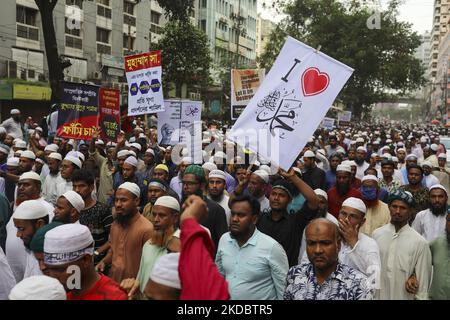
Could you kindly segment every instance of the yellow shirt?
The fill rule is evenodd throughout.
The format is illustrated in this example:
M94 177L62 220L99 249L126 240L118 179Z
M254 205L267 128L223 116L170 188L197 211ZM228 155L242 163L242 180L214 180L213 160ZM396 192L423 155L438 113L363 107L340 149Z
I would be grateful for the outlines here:
M371 237L374 230L387 224L390 222L390 212L387 204L379 200L377 205L371 208L368 208L365 216L366 220L360 229L360 233L361 232Z

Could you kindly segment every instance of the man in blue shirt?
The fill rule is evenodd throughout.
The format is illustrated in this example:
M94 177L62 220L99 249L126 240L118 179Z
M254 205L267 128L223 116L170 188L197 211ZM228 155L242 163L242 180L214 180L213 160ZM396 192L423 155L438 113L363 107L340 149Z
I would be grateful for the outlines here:
M215 261L219 271L225 278L228 283L229 291L231 299L236 300L248 299L253 300L278 300L282 299L286 281L286 276L288 269L288 260L285 252L281 245L272 238L261 232L255 227L260 213L260 205L257 199L251 196L243 195L232 200L231 207L230 231L224 234L220 240Z

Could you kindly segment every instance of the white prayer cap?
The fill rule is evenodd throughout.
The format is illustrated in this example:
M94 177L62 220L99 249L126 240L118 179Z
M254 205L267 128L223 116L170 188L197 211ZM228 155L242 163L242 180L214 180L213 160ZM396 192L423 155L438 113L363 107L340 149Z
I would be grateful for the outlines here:
M227 157L225 153L221 151L219 151L214 154L214 158L220 159L218 158L226 159Z
M135 152L131 150L128 150L129 155L134 157L137 158L137 156Z
M120 158L125 157L129 155L129 150L121 150L117 152L117 157Z
M96 139L95 145L104 145L105 144L103 140L99 139L97 141Z
M7 165L8 167L13 166L13 167L15 166L19 166L19 163L20 159L15 157L9 157L7 161Z
M85 204L83 199L77 192L70 190L66 192L62 195L62 196L66 198L70 203L79 213L85 208Z
M1 152L7 155L9 154L8 150L6 148L0 147L0 152Z
M73 148L75 148L75 140L73 139L69 139L69 142L68 140L67 144L72 145Z
M431 162L429 161L423 161L421 165L422 167L422 168L426 166L431 168L433 167Z
M254 174L261 178L266 184L269 183L269 174L264 170L256 170L256 171L252 173Z
M79 158L72 156L68 155L70 156L67 156L63 159L69 161L76 165L77 167L81 169L82 168L82 164Z
M324 190L317 188L319 189L315 189L314 191L316 195L324 197L327 201L328 199L327 191L326 193Z
M56 152L52 152L48 157L49 158L55 159L61 161L62 161L62 155Z
M404 148L398 148L397 151L398 152L402 151L406 153L406 149Z
M394 156L391 158L393 162L399 162L399 159L395 156Z
M349 167L356 166L357 166L356 162L354 160L350 160L349 162L349 159L347 165L351 166Z
M343 202L342 207L348 207L356 209L361 212L365 215L367 210L366 206L362 200L358 198L353 197L349 197L351 198L348 198Z
M381 143L377 140L372 143L373 144L378 145Z
M171 288L177 289L181 289L181 284L179 276L178 269L180 253L170 253L160 257L155 263L151 273L150 278L153 282L164 285Z
M376 181L378 184L379 180L375 175L365 175L361 180L361 182L368 181L373 180L371 181Z
M444 190L447 195L448 195L447 189L442 185L440 184L436 184L432 186L429 189L430 193L432 191L430 190L436 189L440 189Z
M20 140L17 140L14 144L15 147L18 148L22 148L20 149L26 148L26 144L27 145L25 141L18 139Z
M132 147L133 147L140 151L142 148L141 144L137 143L133 143L129 146Z
M217 167L215 163L209 162L207 162L202 165L202 168L210 171L215 170L217 170Z
M129 139L129 143L133 143L137 140L136 139L134 136Z
M118 189L125 189L132 193L133 194L138 197L140 197L140 190L139 186L135 183L127 182L125 182L119 186Z
M162 196L157 199L154 205L155 206L161 206L172 209L175 211L180 212L180 205L178 201L174 197L170 196Z
M308 139L308 143L313 143L314 141L314 137L313 136Z
M19 181L26 180L26 179L30 179L40 181L40 176L35 172L29 171L24 173L19 177Z
M56 265L66 264L81 259L85 254L93 255L94 248L93 246L94 240L90 231L89 228L81 224L63 224L50 230L45 234L44 243L44 260L45 264Z
M37 131L43 132L43 129L42 128L38 126L38 127L35 128L36 132Z
M376 153L372 153L371 156L371 158L375 158L379 155Z
M266 171L270 176L272 173L270 167L267 165L261 165L259 168L259 170L263 170Z
M41 218L48 216L48 212L47 208L43 205L41 201L37 200L28 200L23 202L18 206L14 212L12 217L15 219L28 220L33 220Z
M9 300L66 300L66 293L64 288L62 284L57 279L44 275L34 275L36 276L31 276L24 279L15 285L9 294Z
M364 143L364 139L361 137L360 137L356 139L356 143Z
M392 138L391 137L391 135L387 134L386 137L388 139Z
M35 161L44 165L45 163L42 159L38 158L37 157Z
M430 149L434 151L437 151L438 149L438 145L433 143L432 145L431 143Z
M221 170L211 170L209 174L209 178L218 178L223 180L226 181L226 177L225 173Z
M326 151L322 149L320 149L316 151L318 152L316 153L322 154L320 155L326 156Z
M155 155L155 153L153 149L152 148L148 148L145 153L147 154L148 153L153 155L154 157Z
M0 127L0 134L6 134L7 132L5 128L4 127Z
M442 153L437 157L443 159L447 159L447 157L445 153Z
M338 165L336 170L337 172L339 171L351 173L351 169L350 165L349 165L342 164Z
M20 110L16 109L12 109L10 112L11 115L20 114L21 113Z
M306 158L315 158L315 156L314 152L313 152L309 150L308 150L304 153L303 157Z
M22 157L30 159L35 160L36 158L35 154L31 151L30 150L26 150L21 153L20 157Z
M390 144L388 143L392 143L392 140L391 139L387 139L386 142L386 143Z
M106 144L106 145L109 149L111 147L115 147L118 145L114 142L111 141Z
M50 144L46 146L44 150L45 151L57 152L59 148L58 145L54 144Z
M183 157L182 159L182 163L186 164L188 165L193 163L192 158L190 157Z
M418 159L416 155L414 154L410 154L406 156L405 160L416 160Z
M404 143L400 141L400 142L397 143L398 148L399 147L403 147L404 145Z
M139 138L147 139L146 135L144 133L140 133L138 137Z
M365 152L366 154L367 150L365 147L361 146L357 148L357 151L364 152Z
M422 143L426 143L427 142L427 138L424 136L423 135L420 139L421 144Z
M210 139L203 139L202 142L202 144L209 144L210 143Z
M137 167L138 163L137 159L133 156L131 156L127 158L124 163L126 163L134 167Z

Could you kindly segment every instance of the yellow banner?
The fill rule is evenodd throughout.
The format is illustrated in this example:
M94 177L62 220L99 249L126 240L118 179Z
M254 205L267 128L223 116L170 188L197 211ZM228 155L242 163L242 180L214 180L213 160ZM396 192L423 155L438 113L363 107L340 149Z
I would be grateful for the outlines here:
M18 84L14 84L13 91L13 99L30 100L44 100L49 101L51 98L51 89L48 87L37 86L33 86Z

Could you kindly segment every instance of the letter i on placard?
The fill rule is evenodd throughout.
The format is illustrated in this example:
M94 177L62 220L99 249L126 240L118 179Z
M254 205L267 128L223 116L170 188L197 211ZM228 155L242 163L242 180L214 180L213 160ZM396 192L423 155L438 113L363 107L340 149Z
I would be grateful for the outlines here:
M297 59L294 59L294 64L286 75L280 79L287 83L288 82L288 78L291 73L293 70L297 65L297 64L301 63L301 60Z

